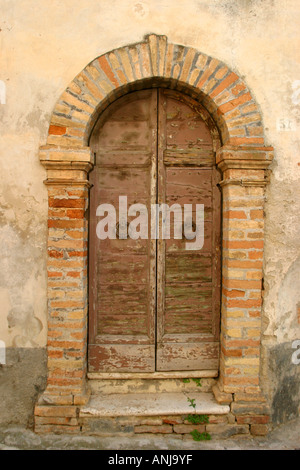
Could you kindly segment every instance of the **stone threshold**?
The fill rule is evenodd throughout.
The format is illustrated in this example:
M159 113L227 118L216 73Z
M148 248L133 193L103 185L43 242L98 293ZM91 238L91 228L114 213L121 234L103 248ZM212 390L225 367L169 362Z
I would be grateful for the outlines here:
M107 417L130 416L163 416L196 414L207 415L224 415L230 413L230 406L218 404L215 399L213 393L207 392L175 392L173 393L141 393L119 394L111 394L107 395L103 394L95 395L91 395L89 402L85 405L81 407L79 417ZM191 405L188 399L193 400L196 406L195 410Z
M211 370L185 371L158 372L145 373L141 372L128 373L124 372L120 373L116 372L88 372L87 376L89 380L93 380L120 379L126 380L131 379L171 379L194 378L217 378L219 373L218 369L213 369Z

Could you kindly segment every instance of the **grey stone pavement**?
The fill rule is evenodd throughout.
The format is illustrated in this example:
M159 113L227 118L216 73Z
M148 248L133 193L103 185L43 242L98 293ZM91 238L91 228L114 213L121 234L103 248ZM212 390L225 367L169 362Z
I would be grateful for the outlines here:
M23 427L17 426L0 427L0 450L90 450L129 451L152 450L163 451L170 450L174 451L199 450L290 450L300 450L300 418L277 427L272 430L267 437L243 438L234 438L223 440L213 438L209 441L196 442L192 440L183 440L179 438L167 436L160 436L126 437L118 435L111 437L103 437L80 435L58 435L52 434L38 435Z

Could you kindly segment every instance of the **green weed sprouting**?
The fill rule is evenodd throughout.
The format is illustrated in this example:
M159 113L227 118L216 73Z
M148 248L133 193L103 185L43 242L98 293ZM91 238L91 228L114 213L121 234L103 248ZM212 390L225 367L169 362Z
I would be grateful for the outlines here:
M196 415L198 414L192 415L191 414L187 416L187 421L191 422L190 423L198 425L199 424L205 424L209 423L209 419L208 415Z
M209 415L189 414L187 417L187 421L194 425L205 424L209 423ZM195 429L189 433L192 435L194 441L196 441L211 440L211 436L208 432L204 432L200 433L197 429ZM193 399L189 397L187 397L189 404L194 410L196 410L196 406L195 399ZM202 386L200 378L193 378L191 379L195 382L198 387ZM186 378L182 380L185 383L190 383L190 378Z

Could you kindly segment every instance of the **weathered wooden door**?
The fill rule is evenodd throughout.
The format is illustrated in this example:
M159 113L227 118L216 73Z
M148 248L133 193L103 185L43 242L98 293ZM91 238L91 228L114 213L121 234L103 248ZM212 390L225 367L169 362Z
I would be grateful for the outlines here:
M90 232L89 281L90 287L89 370L108 372L142 372L217 369L219 358L220 272L220 192L217 186L218 176L214 161L213 143L210 130L199 105L177 92L161 89L151 89L131 93L114 102L102 115L93 132L90 144L96 154L96 164L91 176ZM204 245L198 247L185 238L184 216L196 222L196 204L204 204ZM170 238L163 239L162 226L157 236L153 237L153 207L162 208L162 203L170 207ZM99 238L99 221L108 215L110 206L115 207L116 227L106 239ZM178 231L178 219L173 216L172 208L177 207L182 217L182 237L175 238L175 222ZM148 229L137 239L137 222L145 221L146 216ZM135 240L129 229L135 219ZM142 210L133 204L144 205L144 218L139 218Z

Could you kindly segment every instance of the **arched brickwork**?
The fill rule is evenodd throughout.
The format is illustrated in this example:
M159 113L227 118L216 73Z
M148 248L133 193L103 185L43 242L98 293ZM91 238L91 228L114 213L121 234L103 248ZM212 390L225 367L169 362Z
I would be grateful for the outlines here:
M162 79L165 85L190 93L208 110L220 130L223 145L264 145L263 127L260 111L247 86L240 77L219 60L208 56L192 48L167 43L167 37L151 35L144 42L114 50L95 59L77 75L60 97L54 109L51 119L47 144L56 146L81 148L86 145L92 127L101 109L116 98L134 88L143 87L145 82Z
M90 134L99 115L109 103L125 93L149 86L163 86L179 90L190 95L204 106L216 124L222 146L216 149L216 163L222 172L223 214L222 293L221 328L221 354L218 385L214 389L216 399L222 403L229 403L238 423L246 423L254 427L264 425L268 421L266 404L260 389L261 320L264 229L264 193L267 182L267 170L272 159L272 148L265 146L261 114L251 93L244 82L222 62L191 48L168 43L166 36L149 35L143 42L114 50L97 58L75 77L56 103L50 122L47 143L40 148L40 160L47 170L47 183L49 196L48 241L48 381L46 389L35 409L37 430L47 422L47 405L52 405L50 422L54 425L55 416L68 417L72 431L77 429L77 411L73 409L86 401L87 372L86 368L88 305L87 287L88 283L88 228L87 211L89 196L88 172L93 168L93 156L88 145ZM65 414L61 408L56 412L52 410L67 404Z

